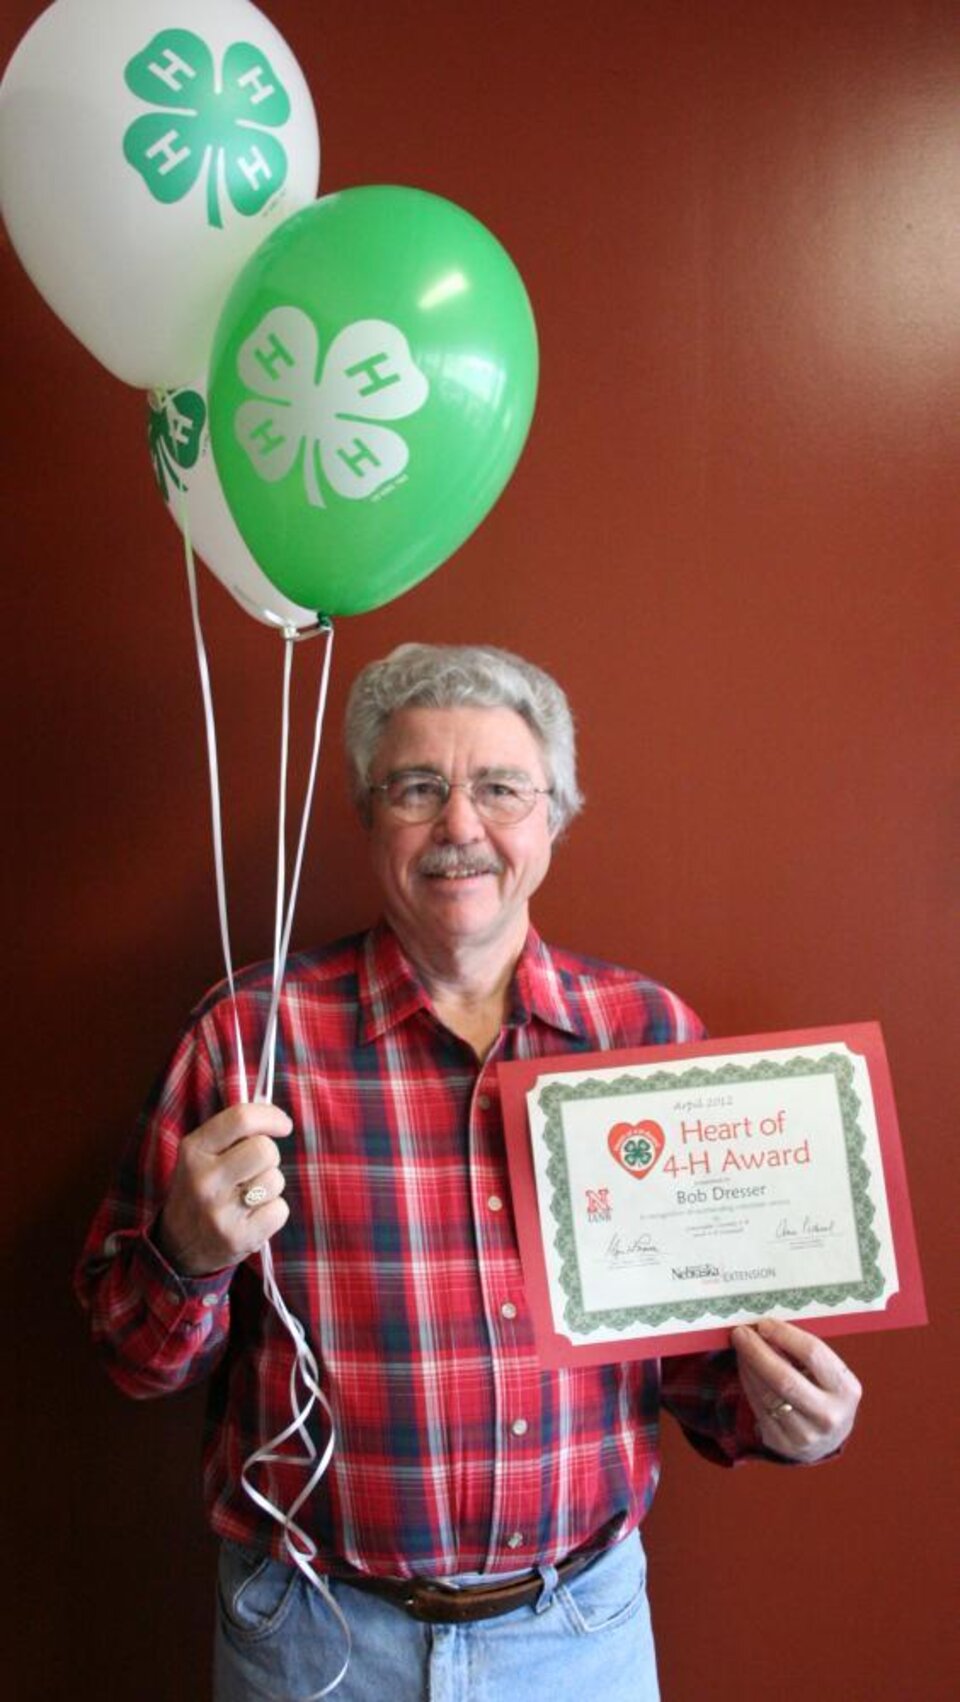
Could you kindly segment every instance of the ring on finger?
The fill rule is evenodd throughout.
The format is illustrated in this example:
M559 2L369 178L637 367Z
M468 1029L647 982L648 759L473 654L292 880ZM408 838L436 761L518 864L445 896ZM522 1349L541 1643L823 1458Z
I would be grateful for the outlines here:
M767 1407L768 1416L773 1419L778 1421L784 1416L794 1412L793 1404L786 1400L780 1400Z
M247 1209L251 1210L263 1204L268 1199L268 1189L261 1183L254 1183L247 1186L241 1185L241 1197L242 1203Z

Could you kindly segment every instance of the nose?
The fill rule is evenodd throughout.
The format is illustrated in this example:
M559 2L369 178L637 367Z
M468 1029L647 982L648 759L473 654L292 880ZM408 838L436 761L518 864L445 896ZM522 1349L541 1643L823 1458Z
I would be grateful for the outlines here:
M454 843L468 843L484 837L484 825L465 786L458 784L452 786L445 804L434 822L434 837L441 842Z

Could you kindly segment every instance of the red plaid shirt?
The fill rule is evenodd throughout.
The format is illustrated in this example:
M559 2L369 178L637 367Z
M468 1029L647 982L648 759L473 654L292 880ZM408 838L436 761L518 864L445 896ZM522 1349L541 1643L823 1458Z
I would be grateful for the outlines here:
M626 1530L640 1522L657 1487L659 1407L668 1407L700 1452L722 1464L763 1452L729 1353L543 1372L536 1358L512 1219L496 1067L498 1060L696 1039L702 1025L675 996L633 972L547 947L532 931L515 974L507 1022L484 1063L442 1024L392 932L383 923L371 932L290 960L282 999L274 1100L291 1115L295 1132L282 1148L291 1218L273 1242L277 1280L288 1305L306 1328L336 1420L337 1444L329 1470L297 1517L318 1544L320 1558L345 1560L370 1573L432 1576L510 1570L559 1560L620 1513ZM212 1277L182 1278L166 1263L151 1238L182 1136L239 1097L231 1002L221 987L197 1008L93 1224L78 1272L78 1288L111 1374L125 1392L147 1398L212 1376L205 1447L205 1484L211 1522L218 1533L282 1557L278 1527L251 1502L239 1480L243 1460L288 1424L292 1344L263 1296L257 1259ZM270 967L261 965L239 979L238 1014L247 1058L258 1057L270 995ZM305 1481L298 1467L271 1468L272 1500L288 1506Z

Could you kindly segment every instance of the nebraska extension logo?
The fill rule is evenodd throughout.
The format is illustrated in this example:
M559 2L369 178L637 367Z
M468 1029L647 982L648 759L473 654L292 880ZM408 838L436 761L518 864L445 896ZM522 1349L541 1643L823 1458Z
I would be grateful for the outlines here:
M665 1145L665 1135L659 1124L648 1119L632 1123L621 1122L613 1126L608 1135L608 1147L613 1157L628 1173L638 1179L643 1179L652 1171L660 1157Z

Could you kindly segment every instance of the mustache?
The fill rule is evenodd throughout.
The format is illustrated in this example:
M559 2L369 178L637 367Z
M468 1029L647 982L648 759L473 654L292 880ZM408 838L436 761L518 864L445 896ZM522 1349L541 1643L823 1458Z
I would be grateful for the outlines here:
M441 845L428 850L417 864L417 872L420 876L499 874L503 868L502 860L488 850L450 845Z

